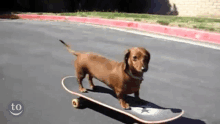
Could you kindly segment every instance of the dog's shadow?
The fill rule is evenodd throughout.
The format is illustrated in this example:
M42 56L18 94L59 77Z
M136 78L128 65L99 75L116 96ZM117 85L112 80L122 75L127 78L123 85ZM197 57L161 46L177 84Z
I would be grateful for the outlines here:
M87 107L88 108L100 113L101 113L107 116L117 120L123 123L130 124L137 123L141 123L137 121L130 117L120 113L107 108L99 105L95 103L91 102ZM199 120L183 117L180 118L173 121L167 122L170 124L184 124L189 123L189 124L193 123L200 124L205 124L205 122L200 120ZM99 86L95 86L94 90L87 89L89 93L90 92L103 93L112 95L114 97L117 99L116 94L110 89L105 87ZM141 99L141 104L147 104L153 108L164 109L171 109L174 113L176 112L178 113L182 111L180 109L170 108L165 108L157 105L151 102ZM137 106L137 103L135 97L129 96L130 95L125 95L124 97L125 101L129 103L130 106Z
M115 92L114 94L113 90L110 89L105 87L99 86L94 86L94 89L93 90L89 89L87 89L88 92L92 92L101 93L109 94L116 98L117 98Z

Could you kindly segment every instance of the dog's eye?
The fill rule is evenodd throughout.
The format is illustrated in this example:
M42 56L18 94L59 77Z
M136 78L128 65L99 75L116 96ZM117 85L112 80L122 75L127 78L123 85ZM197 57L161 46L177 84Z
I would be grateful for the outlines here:
M136 61L137 60L137 56L133 56L133 60Z

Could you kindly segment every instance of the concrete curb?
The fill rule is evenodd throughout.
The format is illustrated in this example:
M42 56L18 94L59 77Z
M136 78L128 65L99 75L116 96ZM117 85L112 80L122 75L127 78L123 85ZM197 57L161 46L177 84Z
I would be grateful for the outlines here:
M168 35L175 36L183 38L188 38L193 40L197 40L211 43L215 43L220 44L220 33L215 33L203 31L201 31L193 29L182 28L165 26L161 25L154 24L150 24L137 22L133 22L118 20L114 20L98 18L77 17L73 16L55 16L49 15L23 14L18 14L16 15L23 19L40 20L52 20L69 21L86 23L90 23L97 24L101 25L114 26L122 28L131 28L144 31L150 32L163 34Z

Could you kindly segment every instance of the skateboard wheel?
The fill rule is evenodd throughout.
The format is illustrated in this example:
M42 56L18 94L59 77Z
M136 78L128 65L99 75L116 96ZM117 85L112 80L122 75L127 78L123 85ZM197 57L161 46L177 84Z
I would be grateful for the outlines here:
M72 104L74 108L79 108L80 106L80 100L78 99L72 99Z
M74 108L78 108L85 107L86 104L87 106L86 102L87 104L87 100L81 97L74 99L72 99L72 104Z

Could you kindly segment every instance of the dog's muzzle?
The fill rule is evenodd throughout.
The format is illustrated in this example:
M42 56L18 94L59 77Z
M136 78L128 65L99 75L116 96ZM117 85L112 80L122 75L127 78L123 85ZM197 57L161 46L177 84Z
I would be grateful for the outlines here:
M141 68L142 72L147 72L148 68L144 67Z

